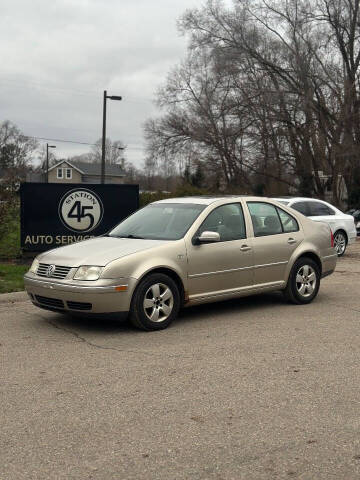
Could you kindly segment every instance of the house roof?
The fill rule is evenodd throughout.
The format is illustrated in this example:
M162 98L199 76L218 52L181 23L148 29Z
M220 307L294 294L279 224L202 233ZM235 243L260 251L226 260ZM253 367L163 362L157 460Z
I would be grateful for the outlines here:
M54 169L61 166L61 165L66 164L71 167L76 169L77 170L81 173L84 174L85 172L81 170L78 166L75 165L75 162L71 162L67 160L60 160L47 170L49 171L49 172Z
M80 172L81 174L91 176L101 176L101 163L90 163L77 161L59 160L56 164L52 166L49 170L50 171L55 168L56 168L65 163ZM125 173L120 165L112 165L106 164L105 173L106 176L115 176L124 177Z

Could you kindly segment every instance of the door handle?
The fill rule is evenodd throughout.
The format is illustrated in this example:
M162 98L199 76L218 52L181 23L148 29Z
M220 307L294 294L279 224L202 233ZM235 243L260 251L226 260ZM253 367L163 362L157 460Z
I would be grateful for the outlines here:
M240 251L246 252L247 251L252 250L250 249L252 248L247 245L243 245L240 247Z
M289 238L287 242L290 244L293 244L297 242L294 238Z

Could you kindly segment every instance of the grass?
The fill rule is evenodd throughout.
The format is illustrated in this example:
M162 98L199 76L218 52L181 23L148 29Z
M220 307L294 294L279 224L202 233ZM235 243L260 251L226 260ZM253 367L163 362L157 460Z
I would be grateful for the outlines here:
M24 290L23 275L29 270L29 265L2 264L0 264L0 293L6 293Z

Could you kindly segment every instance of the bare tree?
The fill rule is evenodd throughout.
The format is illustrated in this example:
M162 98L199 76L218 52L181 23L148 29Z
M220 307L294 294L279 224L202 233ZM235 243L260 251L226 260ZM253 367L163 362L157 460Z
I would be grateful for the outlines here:
M158 93L158 103L165 113L159 118L150 120L144 125L149 157L159 165L175 159L184 171L185 165L193 169L200 163L204 164L206 174L213 173L230 189L236 187L238 191L288 192L325 197L324 172L331 180L334 203L340 203L340 175L345 179L350 196L357 192L360 200L360 177L359 172L360 144L359 91L360 35L359 0L238 0L232 9L227 9L220 0L210 0L204 7L187 11L179 21L179 28L189 39L188 56L182 64L171 71L164 86Z
M105 147L105 162L110 165L118 164L123 165L125 161L125 157L124 154L126 147L120 140L113 141L109 138L106 138ZM102 156L102 139L98 139L92 148L91 157L90 157L93 162L100 163Z
M38 145L35 139L23 135L16 125L7 120L0 124L0 168L2 177L1 186L1 191L13 191L18 189L20 182L24 180L28 169L30 168L34 153Z
M335 201L338 204L338 175L343 174L351 191L358 163L359 105L358 98L359 76L359 0L289 0L285 2L278 0L256 0L252 2L238 2L233 12L226 11L219 2L209 2L203 10L190 11L182 18L181 27L186 32L190 32L192 49L207 45L228 55L248 60L247 64L253 65L257 73L262 72L277 93L278 112L271 121L274 125L283 123L283 131L287 138L287 145L282 146L282 152L291 153L295 162L294 171L298 178L299 190L310 185L319 197L325 193L318 171L325 171L332 176ZM239 82L244 85L242 77Z
M186 154L196 152L197 162L206 163L206 170L216 171L230 189L234 185L245 190L249 187L249 172L244 162L244 134L252 121L246 114L246 106L239 97L238 92L234 92L231 86L231 79L223 74L220 63L220 58L214 55L212 51L205 47L194 52L190 52L186 61L171 73L165 86L158 94L158 104L167 109L167 113L158 120L150 120L145 127L145 134L148 142L150 154L164 158L177 157L183 159Z

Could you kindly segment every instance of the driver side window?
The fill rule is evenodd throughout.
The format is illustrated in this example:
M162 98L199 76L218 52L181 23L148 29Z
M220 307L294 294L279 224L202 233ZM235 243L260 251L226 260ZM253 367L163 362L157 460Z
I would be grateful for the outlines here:
M197 235L201 235L205 231L210 231L219 233L220 237L220 241L228 241L242 239L246 238L246 233L244 217L241 205L239 204L227 204L219 207L212 211L204 221L198 230Z

